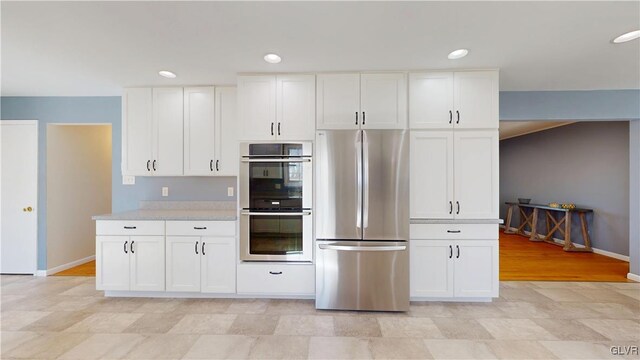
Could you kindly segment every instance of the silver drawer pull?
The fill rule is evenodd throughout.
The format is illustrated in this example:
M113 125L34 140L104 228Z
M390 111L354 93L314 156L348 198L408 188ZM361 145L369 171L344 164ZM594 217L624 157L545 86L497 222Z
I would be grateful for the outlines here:
M240 162L247 163L251 163L255 162L260 163L294 163L311 162L311 158L294 158L272 159L253 159L243 158Z
M461 233L461 230L447 230L448 233Z
M194 230L205 230L208 228L206 227L194 227Z
M253 212L245 210L241 210L241 215L258 216L302 216L311 215L311 211L293 212Z
M326 245L322 244L318 247L323 250L351 251L400 251L406 250L406 246L353 246L331 245Z
M281 275L282 273L282 271L277 272L271 271L269 271L270 274L275 275Z
M138 227L134 226L124 226L124 229L135 229Z

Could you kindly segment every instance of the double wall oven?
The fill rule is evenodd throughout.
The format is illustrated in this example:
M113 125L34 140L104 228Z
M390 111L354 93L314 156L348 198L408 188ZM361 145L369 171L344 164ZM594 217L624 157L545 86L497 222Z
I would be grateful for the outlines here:
M313 254L312 233L313 229L312 202L313 197L312 188L313 171L312 160L312 142L297 142L293 143L241 143L240 192L240 259L244 261L280 261L311 262Z

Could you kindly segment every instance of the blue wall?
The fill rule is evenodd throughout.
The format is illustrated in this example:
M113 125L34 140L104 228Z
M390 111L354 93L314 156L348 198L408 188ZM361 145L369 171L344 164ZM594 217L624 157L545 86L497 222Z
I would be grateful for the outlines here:
M38 229L38 270L47 270L46 257L46 172L47 168L46 153L46 134L47 124L64 123L101 123L112 124L112 211L116 212L137 209L139 200L235 200L235 197L227 197L227 187L236 187L236 177L213 178L209 177L136 177L136 185L122 185L122 177L120 165L121 153L121 97L1 97L0 102L0 118L6 120L39 120L39 130ZM164 185L169 187L169 197L161 198L161 189Z
M630 120L640 119L640 90L595 90L591 91L532 91L500 92L500 120Z

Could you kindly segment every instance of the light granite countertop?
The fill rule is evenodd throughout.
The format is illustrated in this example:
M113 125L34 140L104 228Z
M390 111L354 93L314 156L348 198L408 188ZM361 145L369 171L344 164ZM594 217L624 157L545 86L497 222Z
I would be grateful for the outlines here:
M140 209L117 213L92 216L92 220L131 220L186 221L233 221L237 220L237 213L236 202L231 201L140 201Z
M501 219L410 219L410 224L503 224L504 221Z

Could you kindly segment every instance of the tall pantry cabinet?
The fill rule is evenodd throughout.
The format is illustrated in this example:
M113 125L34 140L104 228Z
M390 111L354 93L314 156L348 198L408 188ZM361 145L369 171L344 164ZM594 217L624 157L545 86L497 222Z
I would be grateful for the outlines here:
M499 200L498 175L498 71L462 71L458 72L425 72L409 74L409 121L411 132L410 216L411 220L411 293L412 299L457 298L489 298L498 296L498 206Z

